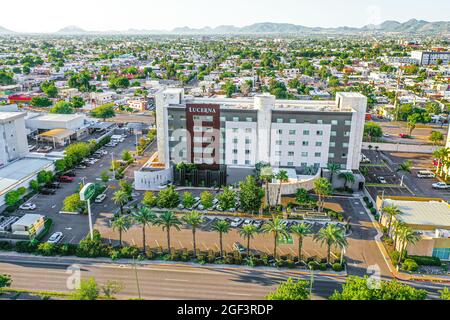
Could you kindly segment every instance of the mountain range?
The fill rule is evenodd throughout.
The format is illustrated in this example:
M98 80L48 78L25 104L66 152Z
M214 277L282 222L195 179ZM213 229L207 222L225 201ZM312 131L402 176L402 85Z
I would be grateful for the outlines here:
M367 25L361 28L349 27L326 28L320 27L309 27L286 23L273 23L267 22L254 24L242 27L237 27L230 25L224 25L213 28L209 27L199 28L181 27L169 31L165 30L160 30L130 29L122 31L88 31L76 26L68 26L54 33L54 34L67 35L111 34L127 34L180 35L222 35L231 34L235 35L268 34L327 34L331 33L342 34L353 34L373 32L378 33L400 33L423 34L450 34L450 21L446 21L430 22L421 20L412 19L403 23L396 21L386 21L378 25ZM0 26L0 34L9 34L14 32Z

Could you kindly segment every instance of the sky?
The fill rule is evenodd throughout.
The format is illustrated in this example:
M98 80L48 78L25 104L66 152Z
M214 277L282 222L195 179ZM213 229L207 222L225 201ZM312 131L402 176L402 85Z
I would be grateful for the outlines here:
M176 27L188 26L194 28L209 26L227 25L244 26L259 22L275 22L290 23L313 27L333 27L342 26L361 27L368 24L376 24L388 20L406 21L412 18L434 21L450 20L450 0L276 0L125 0L15 0L13 1L2 1L1 7L2 15L0 26L19 32L53 32L70 25L75 25L90 31L125 30L132 28L137 29L147 29L170 30Z

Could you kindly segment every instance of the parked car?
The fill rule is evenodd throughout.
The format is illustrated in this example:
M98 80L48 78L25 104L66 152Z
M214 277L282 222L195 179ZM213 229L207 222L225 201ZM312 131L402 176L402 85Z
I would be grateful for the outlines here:
M75 172L71 170L72 171L68 171L63 174L63 176L72 177L76 177L76 173Z
M53 189L46 188L42 188L40 191L41 194L46 195L52 195L56 194L56 191Z
M179 209L177 210L184 210L185 209L183 204L179 204L177 208Z
M66 176L61 176L59 179L60 182L65 183L71 183L75 181L76 180L72 177Z
M409 135L402 133L403 134L399 134L399 137L403 139L405 139L409 138Z
M235 218L231 223L231 227L236 228L242 225L243 221L244 223L243 219L239 218Z
M36 146L34 145L30 145L29 144L28 149L30 152L36 149Z
M450 185L447 185L447 184L443 182L438 182L440 183L435 183L432 185L433 189L446 190L450 188Z
M245 219L243 225L244 226L252 225L253 224L253 220L251 219Z
M362 154L361 157L361 163L371 163L371 160L366 156Z
M418 178L435 178L436 176L435 174L429 171L419 171L417 175Z
M87 166L82 164L78 165L74 168L82 170L84 169L87 169Z
M46 184L46 188L55 189L59 189L61 187L61 183L59 182L55 182L51 183L47 185Z
M253 223L254 226L259 229L260 228L263 226L264 222L263 220L255 220Z
M378 177L378 181L382 184L387 184L387 182L384 177Z
M31 203L26 203L22 205L19 208L22 210L34 210L38 207L35 204Z
M47 243L52 244L57 244L62 241L63 237L63 233L59 232L54 233L52 236L51 235L48 241L47 242Z
M106 198L106 194L104 193L96 197L95 202L96 203L102 203Z
M105 147L115 147L118 145L115 143L111 142L107 144L106 143Z

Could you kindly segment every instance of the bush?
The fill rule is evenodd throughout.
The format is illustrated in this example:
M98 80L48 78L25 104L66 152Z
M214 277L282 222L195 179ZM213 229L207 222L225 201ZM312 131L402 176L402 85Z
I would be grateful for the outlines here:
M59 255L64 256L72 256L76 254L76 251L78 246L73 244L62 244L59 248Z
M369 202L369 199L366 195L363 199L364 202L367 203Z
M138 248L136 247L130 246L132 247L122 247L120 250L120 257L125 259L129 259L136 258L139 256L140 252Z
M371 209L374 207L373 203L369 201L368 203L367 201L367 206L370 210Z
M408 260L410 259L415 261L418 265L423 266L442 266L442 263L440 259L436 257L420 256L408 256Z
M402 265L402 269L409 272L414 272L418 270L419 268L419 266L415 260L411 259L406 259L403 263Z
M55 256L58 252L58 245L53 244L45 242L38 245L37 250L38 253L44 256Z
M344 270L344 266L339 263L335 263L332 265L332 269L336 272L340 272Z
M375 216L377 212L378 211L374 208L370 208L370 210L371 214Z
M0 251L9 251L13 249L13 247L11 243L7 241L0 241Z
M328 267L326 263L321 263L319 266L319 270L321 271L325 271L329 268Z
M309 263L308 261L308 265L309 269L314 270L319 270L320 264L318 262L314 261L310 261Z
M37 243L29 241L20 241L16 243L15 248L18 253L32 253L36 252L38 245Z
M392 261L394 265L397 265L400 257L400 252L396 251L394 251L390 253L390 256Z

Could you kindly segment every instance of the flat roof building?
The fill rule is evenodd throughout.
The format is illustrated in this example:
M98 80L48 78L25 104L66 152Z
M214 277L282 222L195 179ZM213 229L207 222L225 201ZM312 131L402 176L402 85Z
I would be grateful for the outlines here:
M28 144L26 134L24 118L25 118L25 113L19 112L0 112L0 168L11 162L27 155L28 153Z

